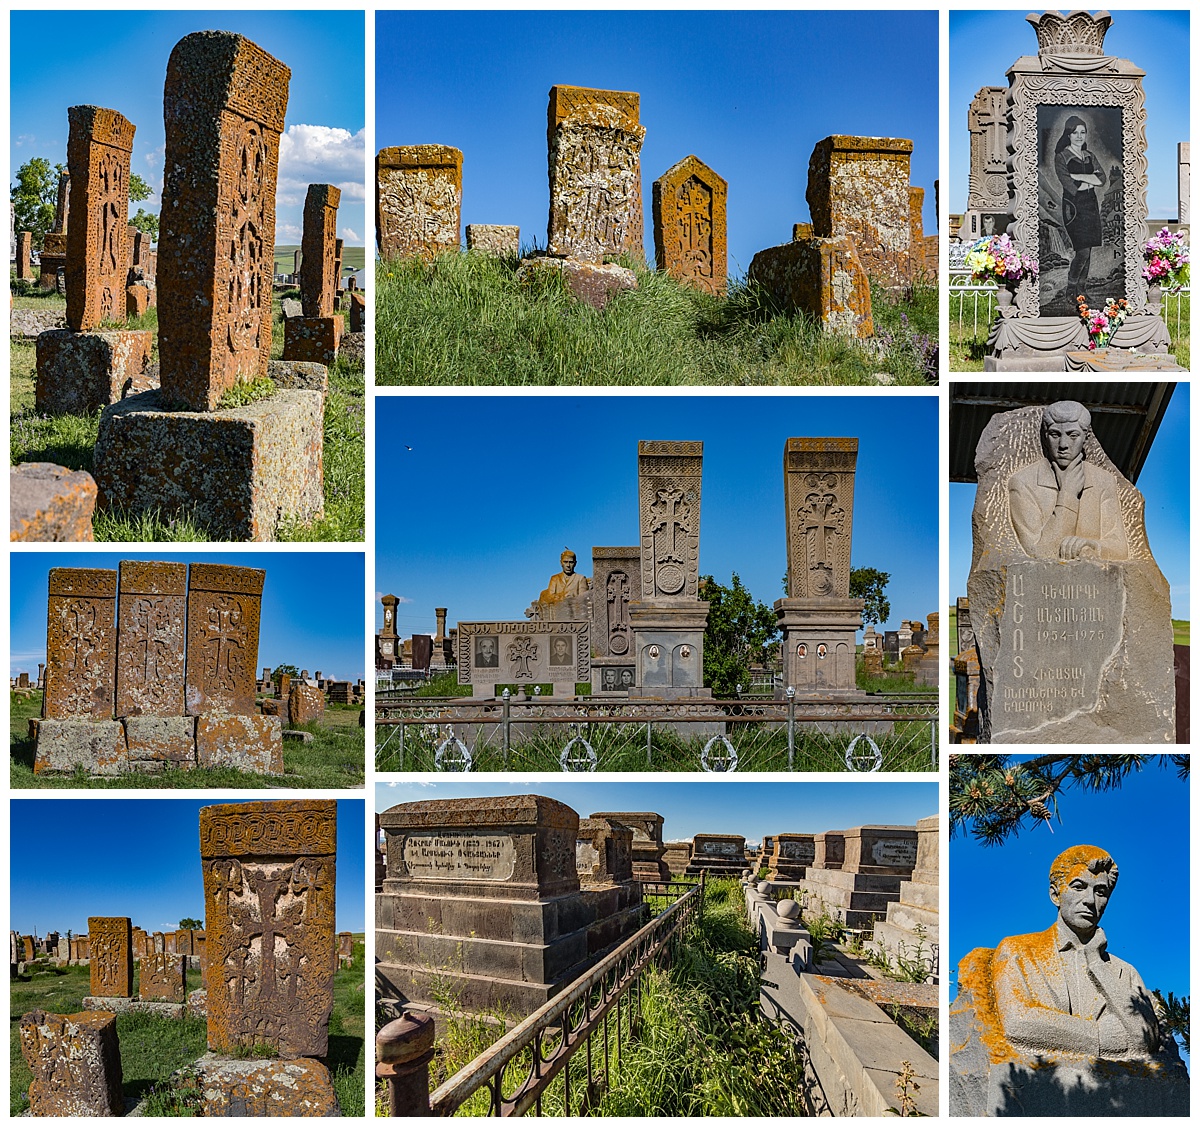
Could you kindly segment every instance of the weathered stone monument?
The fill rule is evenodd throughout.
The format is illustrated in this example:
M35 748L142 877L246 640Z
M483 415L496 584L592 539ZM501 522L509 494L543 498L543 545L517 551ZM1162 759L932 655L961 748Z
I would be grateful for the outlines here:
M875 924L873 941L894 959L903 958L913 961L919 958L929 963L931 977L936 981L940 974L939 882L939 816L933 815L917 821L917 847L916 862L909 879L900 882L900 900L888 904L885 918Z
M1112 857L1095 846L1079 845L1060 853L1050 868L1050 898L1059 914L1047 931L1003 939L995 949L975 948L959 964L959 993L951 1008L950 1110L957 1116L1187 1116L1189 1112L1189 1077L1173 1038L1160 1024L1154 1000L1134 967L1112 954L1099 923L1117 884L1118 868Z
M1105 455L1091 430L1089 412L1079 403L1069 401L996 414L986 426L976 449L977 490L973 514L973 552L968 592L979 661L980 743L1169 743L1175 740L1175 696L1169 587L1154 559L1145 532L1144 498Z
M653 882L670 880L670 870L664 861L665 847L663 840L664 817L654 812L598 812L591 815L592 819L600 819L628 828L632 834L631 845L631 879Z
M855 676L856 631L862 626L862 601L849 596L851 540L858 440L854 438L788 438L784 453L785 526L787 539L788 595L774 604L783 637L783 686L795 688L798 699L852 699L860 695Z
M626 547L592 547L591 632L593 694L615 693L628 695L636 680L636 667L629 610L630 604L640 599L641 591L640 549L637 545Z
M652 209L656 267L683 282L709 293L724 295L727 281L727 182L693 154L671 166L652 186Z
M763 848L763 861L769 862L767 880L797 881L803 879L808 869L815 861L815 835L805 833L781 833L773 836L769 853L765 840Z
M716 834L696 834L692 842L691 857L685 870L686 875L697 876L702 872L719 875L739 875L747 866L745 839L744 835Z
M31 262L32 250L32 232L22 231L16 234L16 280L32 280L32 266Z
M303 223L303 256L299 277L303 317L286 319L283 359L331 365L336 358L344 325L343 317L334 313L340 264L336 249L337 212L341 194L339 188L326 184L309 184L306 196Z
M93 462L102 506L134 513L158 509L165 517L185 510L216 539L270 540L283 520L311 521L323 514L323 413L328 374L322 366L271 361L273 255L279 140L287 104L290 69L241 35L212 31L189 34L171 52L164 91L166 143L162 217L158 254L160 390L130 397L104 411ZM240 407L219 407L227 392L270 375L275 392Z
M460 245L463 153L447 145L410 145L381 149L376 157L376 229L381 257L417 257L431 259L437 254L456 251Z
M383 668L390 668L399 662L399 638L396 628L395 609L399 601L396 596L388 594L381 597L380 601L383 607L383 627L376 636L376 664Z
M519 225L467 224L465 228L467 250L474 250L484 253L499 256L518 256L520 248Z
M139 963L139 996L140 1000L178 1004L186 1002L185 979L186 955L167 953L161 949L143 955Z
M836 832L817 835L814 862L801 882L809 910L817 914L823 911L850 928L869 928L879 916L886 913L888 904L899 901L903 881L909 880L917 861L917 830L913 827L877 825L867 825Z
M1002 86L985 86L977 92L968 109L967 118L970 137L969 193L959 236L968 242L1005 232L1010 221L1008 175L1006 164L1007 88Z
M698 568L703 442L693 441L638 441L638 461L641 597L628 603L638 694L653 697L695 697L712 695L703 685L703 642L709 604L700 600Z
M59 289L59 271L65 271L67 260L67 238L70 201L70 173L65 169L59 177L55 216L51 230L44 235L39 265L39 287L46 291ZM61 292L65 293L65 286Z
M133 963L131 920L127 917L89 917L88 922L90 985L91 996L97 998L130 998L133 993Z
M589 622L585 619L580 621L557 621L459 622L457 635L458 683L472 685L474 697L488 698L494 695L496 685L535 685L550 683L555 697L574 697L576 683L591 681Z
M34 1010L20 1017L19 1032L22 1055L33 1076L28 1092L31 1115L35 1117L90 1116L114 1117L124 1115L125 1105L122 1090L122 1072L116 1025L116 1014L91 1012L63 1015Z

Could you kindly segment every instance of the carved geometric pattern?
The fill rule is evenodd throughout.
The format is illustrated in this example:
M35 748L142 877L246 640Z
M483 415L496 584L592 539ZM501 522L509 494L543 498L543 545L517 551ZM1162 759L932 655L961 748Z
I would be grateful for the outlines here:
M646 599L671 599L691 601L697 599L702 457L703 443L640 442L639 447L638 470L641 541L642 597Z
M855 469L858 439L793 439L787 440L785 451L785 492L789 598L848 597Z

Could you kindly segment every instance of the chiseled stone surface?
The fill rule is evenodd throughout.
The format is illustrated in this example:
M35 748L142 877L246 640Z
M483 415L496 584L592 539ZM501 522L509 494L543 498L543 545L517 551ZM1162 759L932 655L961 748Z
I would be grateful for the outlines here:
M43 711L45 718L56 720L112 719L115 688L116 616L117 572L109 570L86 568L51 568L48 576L47 657Z
M328 184L309 184L304 207L300 285L304 317L309 318L331 318L334 313L335 293L338 287L335 247L337 212L340 201L340 189Z
M332 365L338 354L344 326L344 319L341 315L334 316L312 317L307 316L291 318L285 321L284 360L324 365Z
M21 280L32 280L32 265L31 261L32 245L32 233L27 231L16 232L16 279Z
M468 224L465 229L467 249L500 256L515 256L519 254L520 230L518 225Z
M186 1000L185 985L185 974L186 956L161 952L154 952L142 957L139 966L139 999L146 1001L157 1001L183 1004Z
M131 997L133 993L133 958L131 920L127 917L88 917L88 933L90 966L90 993L96 997Z
M319 721L325 712L325 698L321 690L315 686L302 682L291 684L288 695L288 717L290 726Z
M232 767L246 772L283 775L282 740L282 725L278 717L251 715L231 715L219 712L200 716L196 721L196 760L199 767Z
M419 257L431 259L438 254L457 250L460 245L463 153L448 145L432 144L393 147L380 150L376 159L376 228L381 257Z
M187 564L172 562L122 560L119 566L118 629L115 715L119 717L144 715L183 716L184 710L185 611L187 584Z
M177 1089L198 1088L202 1095L205 1117L329 1117L341 1115L329 1070L320 1061L308 1059L274 1060L221 1060L206 1054L193 1067L194 1076L176 1074L171 1085Z
M763 287L785 311L800 311L820 321L828 330L848 336L871 337L874 331L869 279L858 255L853 236L843 235L838 237L801 239L757 252L752 260L748 277Z
M255 694L262 592L266 573L261 569L204 562L190 565L187 616L187 711L194 716L214 711L251 715L255 712Z
M89 414L97 409L121 401L126 396L151 390L157 384L149 370L153 335L149 330L121 330L80 332L52 329L38 335L36 346L35 405L40 414Z
M200 813L200 851L204 871L208 1007L208 1045L213 1052L234 1053L240 1047L267 1044L283 1056L325 1056L328 1049L328 1025L333 1001L336 841L336 803L330 799L243 803L203 807Z
M681 281L710 293L724 296L727 280L727 182L693 154L671 166L653 185L652 208L656 266Z
M196 719L190 716L130 716L123 720L126 745L131 768L137 770L152 769L153 764L189 769L196 765Z
M53 772L73 773L78 766L91 775L116 775L128 769L129 762L124 730L120 721L102 720L61 720L42 719L37 726L34 773Z
M24 462L10 468L10 541L39 542L90 542L94 540L92 523L98 490L92 475L84 471L73 471L50 462Z
M119 1116L123 1114L122 1073L115 1015L98 1013L56 1014L33 1010L20 1018L20 1039L22 1055L34 1076L29 1088L30 1112L32 1116Z

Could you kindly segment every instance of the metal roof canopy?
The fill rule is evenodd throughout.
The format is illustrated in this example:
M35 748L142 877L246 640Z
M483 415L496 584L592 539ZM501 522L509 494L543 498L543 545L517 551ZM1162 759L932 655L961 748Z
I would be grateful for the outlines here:
M1082 403L1091 412L1093 432L1109 458L1131 482L1135 484L1177 384L1144 382L1065 383L950 383L949 432L950 481L976 483L975 450L985 426L995 413L1070 399Z

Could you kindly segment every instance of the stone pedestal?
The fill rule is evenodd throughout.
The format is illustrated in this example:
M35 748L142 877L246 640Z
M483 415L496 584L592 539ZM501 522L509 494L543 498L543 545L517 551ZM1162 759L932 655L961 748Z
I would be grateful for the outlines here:
M574 698L576 684L590 682L590 620L485 622L459 622L457 630L458 683L472 685L474 698L489 699L495 696L497 685L535 685L551 683L553 697Z
M782 634L783 676L784 686L795 687L797 699L865 699L866 694L857 689L855 675L856 632L862 625L862 599L807 598L777 600L775 609Z
M863 826L846 830L834 836L843 851L839 869L822 867L823 859L830 858L830 835L818 835L815 865L810 868L801 884L807 896L808 911L816 913L823 911L850 928L870 927L876 917L886 914L888 904L899 901L901 883L910 876L917 858L917 832L913 827L891 826Z
M89 775L116 775L129 769L129 758L122 723L109 720L63 720L41 719L37 728L34 773L53 772L72 773L81 766Z
M288 318L285 322L285 335L283 359L287 360L332 365L336 359L343 333L344 318L339 315L324 317L300 317Z
M875 924L874 941L888 952L891 958L926 959L931 967L931 976L936 982L940 974L939 885L939 817L935 815L917 821L917 860L910 879L901 883L899 901L888 905L886 918Z
M709 607L705 602L683 603L645 600L629 603L629 614L636 664L637 696L669 698L711 697L711 691L703 686L703 642Z
M118 403L127 396L147 391L157 385L147 374L153 335L150 331L138 330L76 332L65 329L44 331L37 337L35 399L37 412L44 414L89 414L99 408Z

